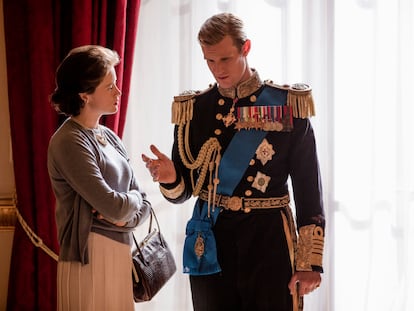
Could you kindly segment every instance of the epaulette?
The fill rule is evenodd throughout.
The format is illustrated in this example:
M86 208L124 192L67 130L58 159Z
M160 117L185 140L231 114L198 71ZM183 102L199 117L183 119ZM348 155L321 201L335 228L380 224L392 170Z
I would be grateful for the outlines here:
M287 100L287 105L292 108L293 117L298 118L307 118L315 115L315 110L311 87L309 85L302 83L297 83L290 85L286 84L282 85L278 85L269 80L263 81L268 86L288 91Z
M174 100L172 104L172 123L177 125L186 123L192 119L193 115L193 105L196 99L196 97L209 91L214 85L210 85L206 90L202 91L198 91L190 90L182 92L178 96L174 96Z

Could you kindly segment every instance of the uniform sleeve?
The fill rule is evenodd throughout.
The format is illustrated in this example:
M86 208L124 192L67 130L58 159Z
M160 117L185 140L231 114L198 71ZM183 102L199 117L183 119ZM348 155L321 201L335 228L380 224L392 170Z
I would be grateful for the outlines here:
M177 178L175 182L170 184L160 184L160 190L164 197L169 201L173 203L181 203L187 200L191 197L192 193L192 189L190 177L190 171L184 165L180 157L178 143L178 126L175 126L174 135L174 142L171 157L175 167Z
M298 239L296 267L297 271L323 271L322 267L324 240L325 219L324 212L321 180L314 133L309 119L294 119L294 128L290 153L290 174L292 183L296 214L296 218L298 230Z

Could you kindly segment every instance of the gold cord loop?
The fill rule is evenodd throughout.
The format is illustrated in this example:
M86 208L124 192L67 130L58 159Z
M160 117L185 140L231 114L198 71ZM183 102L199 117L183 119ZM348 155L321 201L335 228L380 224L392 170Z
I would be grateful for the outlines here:
M46 245L44 244L42 239L34 232L26 222L20 213L16 205L16 215L19 222L29 238L33 244L37 247L39 247L52 258L56 261L58 261L58 255L54 252Z

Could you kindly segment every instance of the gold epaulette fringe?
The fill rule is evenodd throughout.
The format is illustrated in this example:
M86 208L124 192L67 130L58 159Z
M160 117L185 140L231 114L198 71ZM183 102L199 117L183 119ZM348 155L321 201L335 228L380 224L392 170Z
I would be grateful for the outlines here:
M287 105L292 107L292 111L293 117L298 118L307 118L315 115L315 110L314 103L311 91L311 89L308 85L304 84L294 84L289 87L288 91L287 100Z
M186 124L188 121L192 120L193 114L193 105L195 101L195 98L196 94L194 91L193 93L185 94L186 95L175 96L172 105L172 123L178 125L182 124Z
M209 91L216 85L210 84L208 88L202 91L198 90L197 91L191 90L185 91L179 95L174 97L174 100L172 104L172 123L176 125L180 125L185 124L192 120L193 114L193 107L196 100L196 97Z
M302 83L298 83L290 85L288 84L280 85L276 84L271 80L265 80L264 83L269 86L280 89L288 91L287 100L287 105L292 107L292 114L294 118L308 118L315 115L315 110L311 87L309 85Z

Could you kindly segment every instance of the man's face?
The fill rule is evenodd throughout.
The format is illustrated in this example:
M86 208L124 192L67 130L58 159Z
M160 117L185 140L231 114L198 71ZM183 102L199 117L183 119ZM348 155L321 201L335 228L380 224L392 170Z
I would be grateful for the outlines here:
M241 53L233 43L231 36L225 36L222 41L215 45L208 46L204 44L201 48L208 66L215 79L221 88L227 88L234 87L240 83L248 79L250 75L246 57L249 51L250 42L246 41Z

